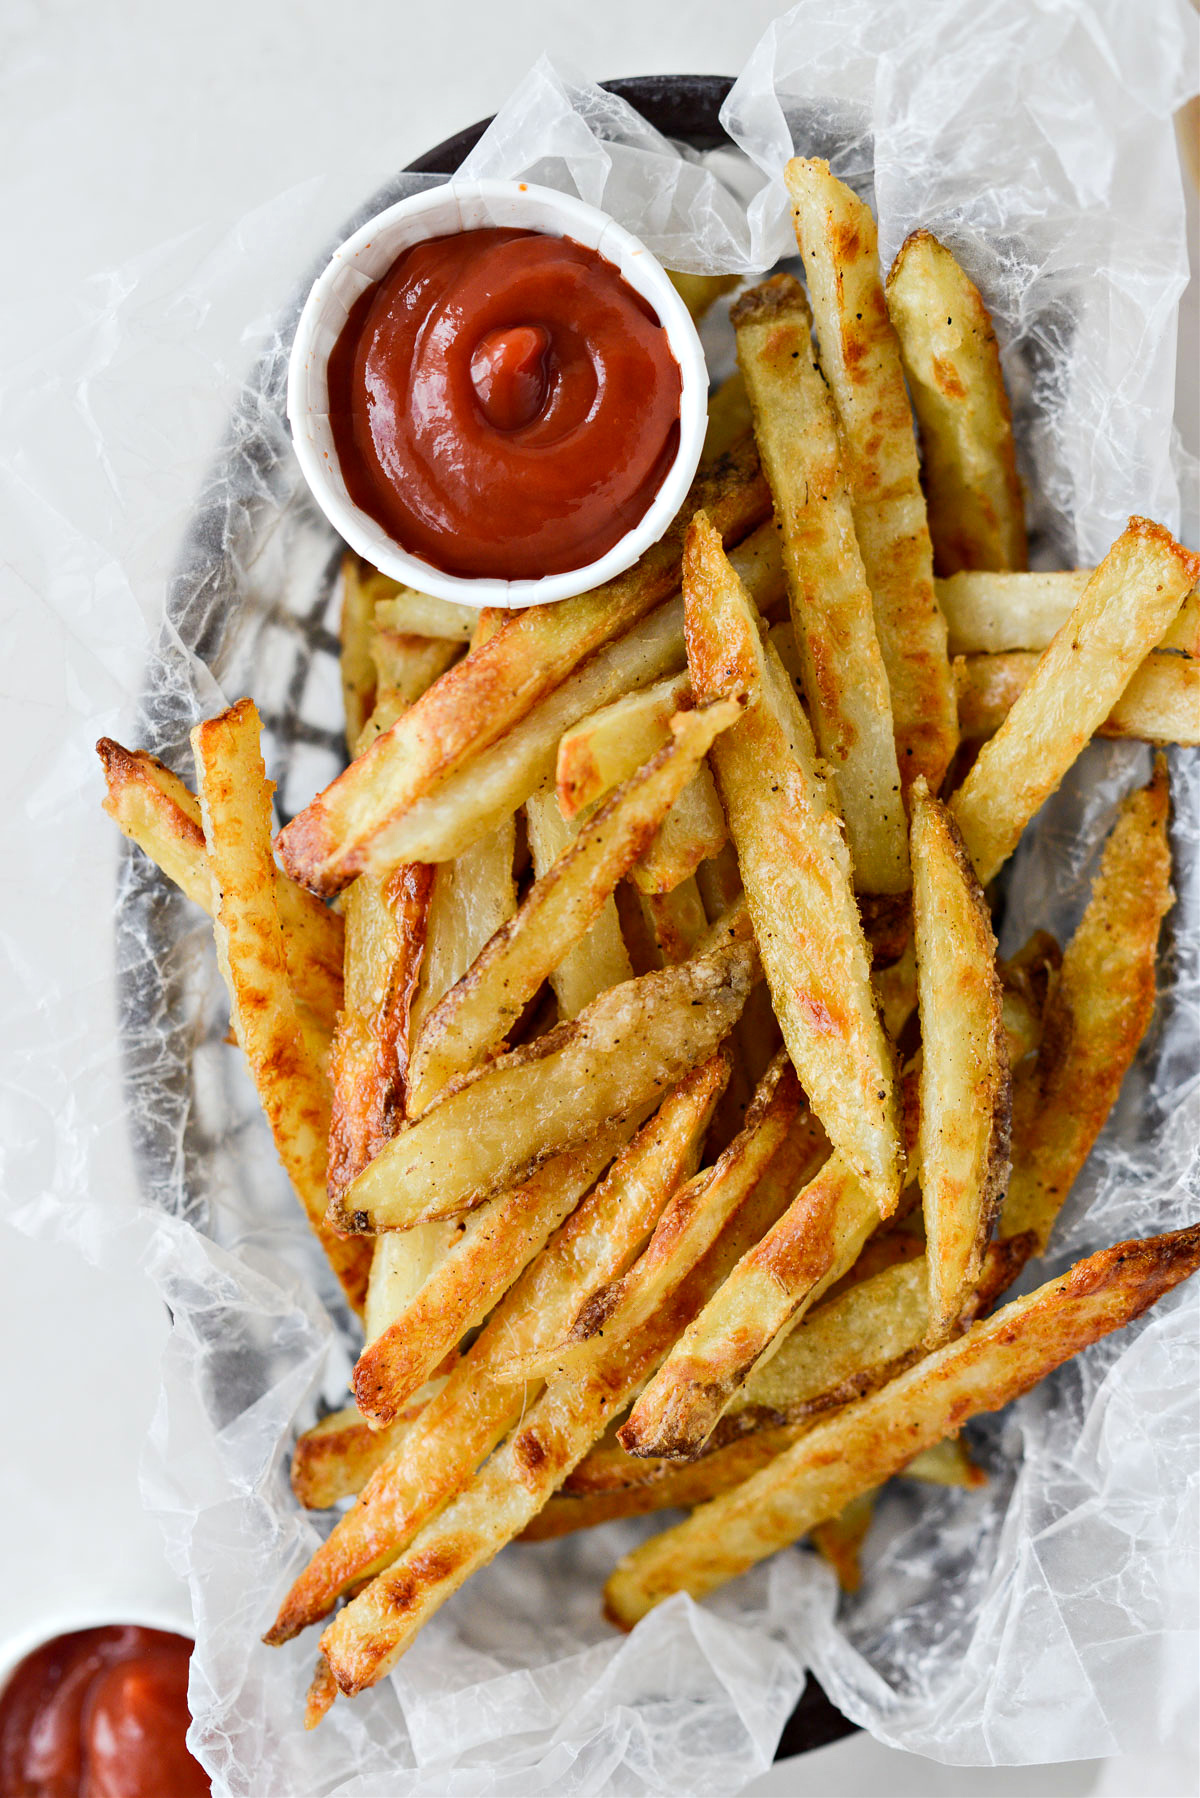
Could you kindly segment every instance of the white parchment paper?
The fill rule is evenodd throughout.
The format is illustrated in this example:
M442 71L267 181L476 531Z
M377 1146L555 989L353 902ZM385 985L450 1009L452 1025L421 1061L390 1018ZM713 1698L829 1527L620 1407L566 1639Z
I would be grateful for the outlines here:
M4 1192L21 1226L74 1237L96 1259L142 1253L175 1318L143 1484L196 1608L192 1738L219 1791L254 1798L413 1794L729 1794L765 1765L810 1668L849 1715L889 1742L956 1763L1004 1763L1134 1751L1168 1740L1195 1714L1200 1493L1196 1291L1184 1289L971 1434L992 1481L978 1494L896 1485L870 1534L863 1593L839 1605L829 1571L801 1550L784 1553L701 1608L676 1598L622 1640L600 1622L598 1589L617 1555L657 1520L506 1552L435 1619L387 1687L335 1710L312 1737L298 1727L312 1644L267 1652L257 1639L319 1535L287 1489L293 1435L344 1392L353 1344L231 1048L208 927L135 853L114 854L90 743L104 730L144 744L190 775L185 736L194 719L246 691L260 702L281 812L290 815L336 770L339 705L329 575L337 547L299 482L282 421L283 363L304 285L264 294L253 275L303 235L303 190L215 238L177 243L97 281L77 337L12 385L9 417L50 405L61 423L61 456L39 466L16 448L1 469L4 536L29 598L57 621L56 654L30 673L42 724L28 766L7 770L3 847L23 892L5 907ZM1171 452L1175 310L1186 276L1182 200L1171 120L1196 71L1196 23L1182 0L840 0L801 0L752 54L723 114L742 153L682 154L617 100L542 61L513 96L468 163L470 174L525 175L603 205L673 267L755 272L794 252L778 173L792 151L823 154L877 206L885 258L920 223L950 242L993 306L1013 394L1038 560L1050 566L1095 560L1135 510L1197 538L1195 479ZM1168 921L1156 1023L1053 1241L1049 1266L1120 1237L1200 1217L1200 976L1197 922L1198 757L1177 755L1171 771L1179 900ZM1028 837L1008 882L1007 942L1039 923L1069 934L1119 796L1147 775L1149 755L1134 745L1093 745ZM176 383L182 411L206 428L251 369L196 510L183 522L156 506L157 472L171 446L144 432L140 397L155 380ZM398 176L365 205L364 215L418 183ZM729 349L719 318L707 332L715 366ZM165 601L145 571L172 566Z

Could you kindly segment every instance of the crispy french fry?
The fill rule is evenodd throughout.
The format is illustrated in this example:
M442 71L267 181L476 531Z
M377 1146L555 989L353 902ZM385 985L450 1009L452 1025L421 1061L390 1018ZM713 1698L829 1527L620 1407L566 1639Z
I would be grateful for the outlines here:
M304 1726L307 1731L317 1727L337 1698L337 1686L324 1656L319 1654L307 1694L304 1715Z
M182 781L146 751L129 751L106 737L96 744L108 786L103 806L127 838L136 843L188 897L212 917L215 902L198 801ZM332 1031L343 999L343 919L304 889L276 871L275 889L290 982L298 1001L326 1033Z
M918 1156L928 1250L931 1343L948 1335L976 1278L1010 1172L1011 1077L1004 1031L1002 989L995 963L996 945L986 902L950 814L919 779L912 791L913 906L922 1048L919 1090L920 1118Z
M491 938L472 965L428 1017L412 1052L411 1099L416 1114L453 1078L480 1064L503 1040L535 992L598 918L604 903L645 847L717 735L741 715L737 702L724 701L703 709L674 715L670 740L618 789L531 890L513 919Z
M563 817L571 820L627 778L669 740L669 720L692 699L691 685L685 669L619 698L588 716L563 734L557 751L556 790Z
M814 1111L835 1145L886 1205L895 1199L900 1187L900 1149L890 1053L875 1008L867 946L852 890L849 859L803 713L772 650L763 651L752 606L703 514L696 515L684 557L689 666L695 693L705 699L736 690L755 695L745 715L713 746L712 758L773 1000L785 1041Z
M510 815L454 860L437 865L434 876L419 983L411 1006L410 1039L415 1043L432 1011L468 968L490 938L516 913L516 893L514 880L515 822Z
M1195 746L1200 742L1200 664L1190 659L1153 652L1140 663L1125 689L1094 734L1100 737L1137 739L1161 746L1171 744ZM1010 652L991 655L974 655L956 658L954 668L961 729L964 741L994 737L1038 670L1040 656L1031 652Z
M768 1360L794 1322L851 1267L880 1218L877 1198L835 1153L803 1186L804 1168L797 1167L792 1200L777 1223L744 1258L675 1345L618 1434L623 1447L633 1455L691 1458L701 1450L735 1395L757 1365Z
M644 1254L623 1277L592 1293L563 1341L552 1345L518 1369L527 1376L566 1373L590 1362L596 1339L606 1334L619 1340L638 1330L659 1305L663 1305L713 1243L730 1218L765 1177L776 1156L793 1133L807 1156L820 1152L821 1136L804 1111L802 1095L787 1056L779 1053L760 1085L743 1130L714 1166L695 1176L667 1207Z
M623 936L615 902L610 894L583 938L561 958L550 977L561 1021L574 1018L601 993L633 976L633 969ZM575 837L578 826L565 820L552 791L533 794L524 807L534 873L538 880L544 878Z
M342 589L340 624L340 670L346 725L347 749L352 756L373 707L377 673L370 653L378 589L371 577L376 573L349 550L342 559L341 573Z
M667 276L683 300L694 322L698 322L720 296L738 285L740 277L734 274L718 275L699 275L670 270Z
M926 230L917 230L906 239L886 279L886 299L920 433L929 527L938 574L951 575L962 569L1019 570L1028 566L1022 494L1016 466L1011 414L992 319L980 293L949 250Z
M731 446L751 428L751 416L749 400L740 370L727 377L710 395L708 406L708 421L702 453L702 461L712 461L728 451Z
M607 1614L625 1629L677 1590L703 1597L841 1509L849 1500L900 1470L915 1453L934 1444L972 1415L1004 1407L1081 1349L1137 1317L1200 1265L1200 1225L1169 1235L1123 1243L1080 1262L1066 1274L1001 1309L870 1396L856 1402L811 1431L748 1482L699 1509L683 1523L642 1545L622 1560L606 1586Z
M542 1162L583 1142L598 1125L624 1117L710 1055L737 1018L758 972L757 955L745 922L732 923L718 946L686 963L627 982L596 999L576 1019L464 1076L414 1123L404 1125L334 1208L340 1227L388 1229L461 1212L528 1177Z
M833 1569L841 1589L847 1592L858 1591L862 1580L860 1552L874 1514L874 1491L862 1492L834 1516L814 1526L811 1532L811 1544Z
M756 439L780 526L793 629L806 701L818 748L835 775L857 886L869 893L902 892L908 885L907 837L888 684L875 623L872 598L854 530L850 496L831 398L814 359L810 313L799 281L781 273L739 297L733 311L740 362L753 406Z
M267 1639L278 1644L326 1614L347 1589L387 1564L460 1487L522 1413L533 1394L523 1380L504 1382L498 1373L503 1362L559 1338L591 1286L619 1275L639 1251L672 1191L692 1171L713 1102L726 1075L725 1060L718 1054L679 1083L600 1184L591 1191L497 1307L478 1337L450 1373L444 1387L416 1417L397 1451L390 1453L367 1485L358 1504L340 1522L292 1588Z
M1066 622L1095 571L1090 569L1046 573L964 572L934 583L947 624L951 656L984 654L994 655L1015 651L1043 651ZM1194 658L1200 656L1200 593L1193 588L1156 648L1161 651L1176 651Z
M726 821L709 768L702 762L671 807L658 830L630 871L630 878L640 890L650 895L670 895L691 879L700 865L719 852L729 838Z
M643 896L647 916L665 965L684 962L696 952L708 929L706 915L694 880L689 878L664 893L650 893Z
M916 1479L932 1484L977 1489L987 1484L987 1474L971 1459L961 1436L949 1436L922 1451L902 1470L903 1477Z
M373 708L355 743L353 753L359 757L459 658L461 646L454 642L400 633L384 628L376 621L371 635L371 655L376 673Z
M309 1509L323 1509L359 1492L375 1469L401 1443L412 1418L407 1412L389 1429L373 1429L354 1405L329 1414L297 1439L291 1466L291 1486L299 1503Z
M324 1221L329 1100L325 1082L306 1045L288 983L271 848L270 787L261 761L259 715L250 700L242 700L218 717L198 724L192 732L207 853L215 894L214 929L219 963L229 991L233 1029L244 1053L284 1167L353 1310L362 1312L370 1261L370 1245L341 1239Z
M884 1027L891 1041L896 1043L909 1019L917 1009L917 981L915 944L910 940L899 958L888 966L874 972L872 979Z
M278 848L287 871L314 891L330 897L358 874L406 860L440 859L414 852L397 830L414 804L499 739L594 652L631 627L670 596L677 585L685 531L696 505L708 505L718 528L736 541L761 521L767 506L766 490L752 446L746 445L698 476L676 523L630 570L598 590L559 604L512 612L495 634L447 672L280 834Z
M1154 1011L1156 951L1161 920L1172 903L1167 770L1160 755L1150 784L1126 798L1105 848L1089 902L1050 985L1036 1062L1016 1080L1013 1110L1013 1174L1002 1213L1002 1232L1033 1231L1038 1253L1044 1251L1055 1220L1112 1107Z
M445 640L452 642L469 643L476 628L479 614L475 608L461 605L405 587L401 587L393 594L376 600L375 619L381 627L405 635Z
M639 1118L597 1130L586 1143L541 1165L525 1182L475 1210L465 1219L410 1301L364 1349L354 1369L352 1384L358 1410L376 1426L391 1425L469 1329L482 1321L634 1133Z
M946 628L933 591L932 550L920 482L915 438L895 330L889 318L879 269L876 225L869 209L820 160L793 158L784 173L817 329L821 364L836 407L848 464L855 529L874 603L879 642L888 679L900 773L905 793L921 773L937 793L957 743L955 700L946 647Z
M330 1064L332 1098L327 1179L331 1195L342 1192L390 1138L404 1113L404 1089L409 1059L409 1015L423 951L433 870L421 864L403 865L387 877L368 876L355 883L346 900L345 997L333 1043Z
M604 1429L607 1416L618 1411L654 1366L680 1328L770 1217L753 1192L690 1273L630 1337L618 1331L594 1338L585 1364L553 1380L504 1445L438 1519L424 1529L403 1557L355 1598L325 1631L321 1641L341 1690L350 1693L374 1682L393 1666L423 1624L460 1585L523 1528Z
M1113 709L1142 658L1163 635L1200 572L1200 557L1183 549L1160 525L1134 517L1092 578L1069 618L1050 645L998 732L985 745L950 804L980 878L985 885L1009 857L1025 824L1055 789L1086 742Z

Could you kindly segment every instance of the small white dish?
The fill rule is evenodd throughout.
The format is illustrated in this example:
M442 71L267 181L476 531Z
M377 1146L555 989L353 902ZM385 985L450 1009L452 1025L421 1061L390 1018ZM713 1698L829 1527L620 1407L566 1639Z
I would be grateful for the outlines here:
M402 201L367 222L339 247L311 290L300 316L289 364L287 411L296 453L307 482L321 510L352 549L385 574L419 590L472 607L518 608L570 597L618 576L666 531L682 503L700 460L707 420L707 367L694 322L659 261L634 237L601 211L553 190L513 180L455 181ZM351 501L342 477L328 414L327 362L350 311L366 288L379 282L406 248L428 239L486 227L520 228L572 239L603 256L657 314L681 372L679 446L671 466L643 518L601 558L583 567L529 581L448 575L403 549L380 525Z
M89 1629L128 1626L164 1631L193 1639L194 1627L186 1606L170 1607L140 1603L118 1604L93 1603L73 1608L60 1608L44 1615L35 1623L0 1642L0 1695L22 1660L57 1637Z

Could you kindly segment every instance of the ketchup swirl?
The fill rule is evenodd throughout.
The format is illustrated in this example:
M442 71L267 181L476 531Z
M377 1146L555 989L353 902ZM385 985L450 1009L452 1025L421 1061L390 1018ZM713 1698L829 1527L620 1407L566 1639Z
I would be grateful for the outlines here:
M328 370L331 428L348 494L403 547L449 574L523 580L582 567L604 555L644 516L674 459L679 441L680 373L661 322L608 261L571 240L497 227L437 238L411 247L355 305L330 355Z

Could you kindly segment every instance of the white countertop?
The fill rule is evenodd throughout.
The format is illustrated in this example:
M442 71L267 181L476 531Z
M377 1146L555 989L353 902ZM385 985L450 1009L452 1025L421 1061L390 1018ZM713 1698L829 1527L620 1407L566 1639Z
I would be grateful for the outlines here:
M4 297L10 349L22 354L57 344L78 317L82 282L93 271L115 267L184 232L214 233L282 190L322 177L300 201L300 264L384 173L495 107L543 48L599 78L660 70L735 71L778 8L774 0L695 0L686 8L656 0L608 0L604 7L517 0L500 9L471 0L439 8L366 0L335 10L320 0L184 0L164 7L141 0L9 0L2 29L6 243L24 248L29 264ZM151 1610L181 1606L183 1597L138 1499L136 1465L152 1416L168 1319L133 1256L118 1270L89 1268L74 1248L28 1239L3 1226L0 1266L0 1347L12 1410L0 1484L0 1640L118 1582ZM1064 1767L982 1771L943 1768L858 1738L777 1769L750 1789L766 1794L1101 1794L1161 1798L1198 1789L1196 1757L1166 1755L1160 1765L1088 1762ZM0 670L2 753L26 761L36 744L36 709L11 636ZM1186 310L1189 352L1180 380L1180 426L1194 447L1200 434L1196 371L1197 287L1194 279ZM200 419L172 474L186 495L205 468L220 420ZM20 585L10 586L2 603L10 627L19 619Z

